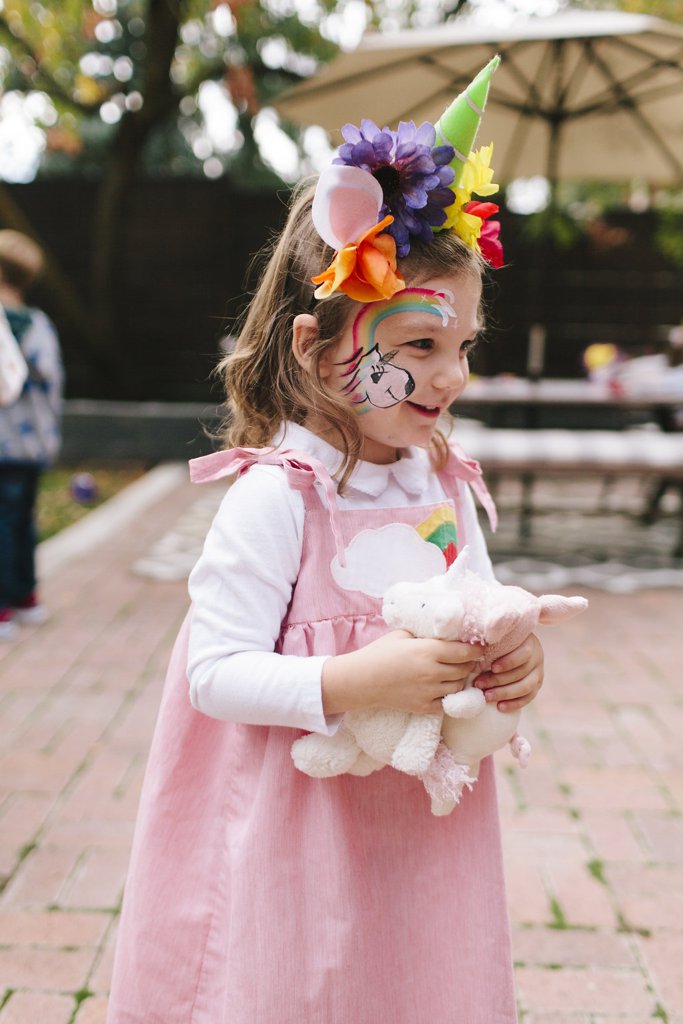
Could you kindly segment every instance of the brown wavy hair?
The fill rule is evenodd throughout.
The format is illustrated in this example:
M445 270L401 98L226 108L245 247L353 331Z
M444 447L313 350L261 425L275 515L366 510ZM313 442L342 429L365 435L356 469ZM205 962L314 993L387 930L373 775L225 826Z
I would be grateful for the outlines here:
M310 214L316 183L306 181L293 191L288 218L280 236L257 257L263 267L258 285L241 322L233 351L222 360L216 371L224 383L229 413L220 436L226 447L262 447L270 445L283 420L302 424L310 417L329 424L329 439L344 455L339 484L340 491L361 456L363 438L358 421L345 398L325 388L319 372L320 356L343 332L359 305L339 291L321 302L314 301L311 278L330 264L335 253L318 235ZM468 273L481 280L485 262L451 230L438 233L429 244L412 243L409 256L400 261L400 270L411 286L444 273ZM303 369L294 356L292 345L293 320L298 313L313 312L318 322L318 339L310 349L313 371ZM442 468L448 453L444 435L437 431L432 442L432 458L436 468Z

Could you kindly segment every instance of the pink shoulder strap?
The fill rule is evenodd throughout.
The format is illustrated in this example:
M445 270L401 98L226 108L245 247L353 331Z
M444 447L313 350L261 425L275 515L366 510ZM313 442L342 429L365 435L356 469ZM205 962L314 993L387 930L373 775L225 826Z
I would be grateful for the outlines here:
M255 464L282 466L288 486L305 493L316 481L321 485L324 502L328 510L338 558L340 565L345 566L344 547L338 521L339 514L334 484L326 467L318 460L307 454L291 450L277 450L266 448L236 448L217 452L190 461L190 478L193 483L211 482L232 475L241 475Z
M498 519L495 503L484 481L480 464L475 460L468 457L460 445L456 442L449 441L450 456L447 464L441 472L445 476L455 480L463 480L469 484L486 512L493 532L497 529Z

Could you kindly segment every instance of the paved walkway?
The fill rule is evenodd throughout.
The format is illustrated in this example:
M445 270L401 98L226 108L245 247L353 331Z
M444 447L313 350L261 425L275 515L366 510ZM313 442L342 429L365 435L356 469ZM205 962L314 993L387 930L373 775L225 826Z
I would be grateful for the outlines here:
M130 523L125 502L87 528L42 551L45 597L53 612L50 622L0 649L0 1024L103 1024L115 930L140 784L169 649L187 605L182 566L193 558L197 529L218 499L219 485L199 493L186 484L181 470L168 466L156 475L157 490L138 490L138 516ZM498 761L520 1010L523 1024L643 1024L652 1020L683 1024L683 712L680 661L681 590L665 588L622 595L593 591L589 613L544 634L549 680L538 703L526 711L524 730L535 746L531 766L521 773L504 753Z

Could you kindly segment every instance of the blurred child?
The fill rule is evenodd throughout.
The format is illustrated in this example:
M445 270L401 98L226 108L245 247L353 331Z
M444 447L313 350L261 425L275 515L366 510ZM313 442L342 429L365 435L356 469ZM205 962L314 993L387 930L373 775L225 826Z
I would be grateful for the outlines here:
M37 594L35 562L36 532L34 518L35 503L40 472L56 457L60 441L59 423L62 399L63 371L57 335L54 326L44 312L27 304L26 294L41 274L43 267L43 254L38 245L25 235L12 230L0 230L0 304L27 365L28 373L22 392L15 401L0 407L0 639L11 639L21 624L38 624L45 620L47 613Z

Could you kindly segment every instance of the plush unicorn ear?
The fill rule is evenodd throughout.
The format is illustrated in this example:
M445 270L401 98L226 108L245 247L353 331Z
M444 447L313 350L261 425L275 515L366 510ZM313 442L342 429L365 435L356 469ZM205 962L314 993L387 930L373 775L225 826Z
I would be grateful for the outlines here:
M567 597L560 595L542 595L539 599L541 607L539 622L543 624L553 624L563 619L572 617L584 611L588 606L588 600L579 596Z
M319 178L312 206L312 219L317 232L328 245L337 251L355 242L367 231L378 223L380 210L383 203L383 193L381 185L373 176L357 167L333 164L322 172Z

